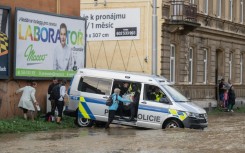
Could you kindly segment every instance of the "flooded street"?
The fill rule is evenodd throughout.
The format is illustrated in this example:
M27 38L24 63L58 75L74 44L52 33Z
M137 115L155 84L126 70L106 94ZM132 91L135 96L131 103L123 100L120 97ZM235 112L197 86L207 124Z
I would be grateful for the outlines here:
M170 153L219 153L224 152L241 153L245 153L245 114L237 114L225 113L219 116L213 115L209 117L209 127L204 130L180 129L154 130L134 128L117 125L111 125L111 129L107 130L98 127L88 128L80 128L74 129L44 132L40 132L28 134L24 133L18 134L4 134L0 135L0 153L44 153L89 153L97 152L102 153L132 153L130 152L153 153L163 152Z

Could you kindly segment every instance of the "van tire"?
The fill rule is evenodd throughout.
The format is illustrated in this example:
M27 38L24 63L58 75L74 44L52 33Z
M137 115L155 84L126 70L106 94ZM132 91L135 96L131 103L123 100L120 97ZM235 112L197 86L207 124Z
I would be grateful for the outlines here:
M163 129L168 128L183 128L183 126L179 120L175 119L170 119L166 121L163 125Z
M80 127L92 127L94 123L94 121L90 119L83 118L77 117L77 125Z

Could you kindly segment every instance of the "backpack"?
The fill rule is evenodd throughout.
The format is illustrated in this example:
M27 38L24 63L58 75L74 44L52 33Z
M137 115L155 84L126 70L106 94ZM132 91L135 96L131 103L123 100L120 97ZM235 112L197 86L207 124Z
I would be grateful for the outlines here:
M110 95L108 99L106 101L106 106L112 106L113 102L112 95ZM116 101L117 99L117 94L116 96Z
M53 100L55 99L52 97L52 90L54 87L55 86L58 84L53 84L53 83L49 86L48 91L49 96L50 94L49 99L50 101Z
M59 84L57 84L57 85L53 87L51 94L51 96L54 100L58 100L59 99L61 95L60 94L60 89L61 85Z

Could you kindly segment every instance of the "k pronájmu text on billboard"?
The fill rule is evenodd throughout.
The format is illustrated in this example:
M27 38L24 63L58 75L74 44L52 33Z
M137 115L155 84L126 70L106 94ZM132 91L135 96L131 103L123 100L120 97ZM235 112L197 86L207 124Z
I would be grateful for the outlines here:
M116 40L129 40L140 39L140 8L120 8L116 9L106 9L82 10L81 13L81 17L83 17L87 19L87 41Z
M10 8L2 6L0 6L0 79L8 79L9 75L9 55L9 46L10 48L9 41L9 35L10 31L9 27L10 23L9 24L10 18Z
M34 77L38 78L53 77L69 77L73 76L78 68L83 68L85 63L85 27L86 21L81 18L76 18L52 15L48 14L44 14L37 12L30 12L25 10L17 9L16 14L16 47L15 52L16 58L15 77Z

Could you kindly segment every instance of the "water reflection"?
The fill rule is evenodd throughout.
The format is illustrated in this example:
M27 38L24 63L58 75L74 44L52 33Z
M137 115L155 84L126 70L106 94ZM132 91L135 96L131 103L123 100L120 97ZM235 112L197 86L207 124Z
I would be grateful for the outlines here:
M213 116L209 117L209 127L203 130L187 129L166 129L162 130L142 129L129 127L118 125L111 125L111 127L108 131L103 128L94 127L90 128L78 128L61 130L30 133L24 133L6 134L0 135L0 152L3 153L11 152L26 153L31 146L31 152L42 152L49 153L58 152L71 153L96 152L107 153L150 152L156 153L161 152L174 153L179 152L183 153L198 152L204 153L217 152L228 152L245 153L244 137L245 125L244 115L229 115L223 116Z
M132 128L118 127L114 128L111 128L104 131L110 136L119 136L121 137L134 136L136 135L136 129Z

